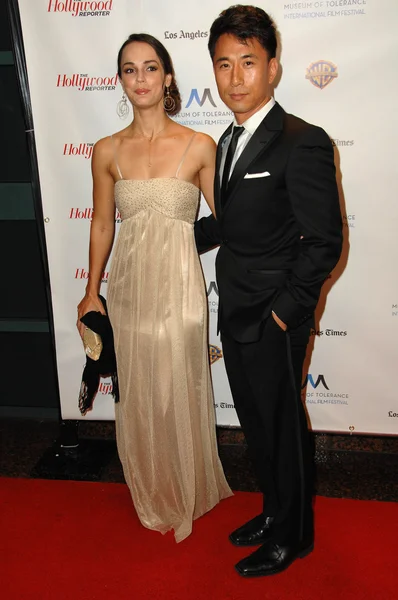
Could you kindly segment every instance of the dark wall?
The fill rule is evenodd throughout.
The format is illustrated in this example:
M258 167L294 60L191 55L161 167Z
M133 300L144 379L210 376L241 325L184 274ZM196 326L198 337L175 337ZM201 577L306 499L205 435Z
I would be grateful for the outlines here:
M0 416L18 417L59 418L59 405L53 346L49 322L49 311L43 265L44 257L39 245L39 228L43 225L36 220L34 200L32 195L30 159L28 150L23 113L13 55L7 2L3 0L0 4L0 123L1 141L0 172L0 253L1 259L0 328L0 346L2 377L0 397Z

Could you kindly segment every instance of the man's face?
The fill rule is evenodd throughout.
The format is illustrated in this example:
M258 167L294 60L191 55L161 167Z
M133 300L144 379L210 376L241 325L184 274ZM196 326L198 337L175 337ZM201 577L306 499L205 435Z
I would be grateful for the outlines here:
M213 66L219 94L224 103L234 112L238 125L245 121L267 103L271 96L271 85L275 78L278 68L278 64L275 58L269 60L267 51L261 45L256 38L251 38L243 42L238 38L230 34L223 34L219 39L216 45Z

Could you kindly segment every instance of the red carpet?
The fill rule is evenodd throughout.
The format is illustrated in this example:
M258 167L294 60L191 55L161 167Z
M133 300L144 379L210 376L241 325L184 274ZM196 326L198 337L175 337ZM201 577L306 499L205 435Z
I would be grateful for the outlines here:
M5 600L153 600L249 600L392 600L398 597L397 560L397 526L398 508L397 504L320 498L316 499L317 536L315 551L279 576L247 580L238 577L233 568L234 563L246 554L248 550L232 547L227 538L228 532L258 512L260 508L259 494L240 493L224 501L210 513L194 523L194 532L188 539L177 545L170 533L165 536L142 528L134 512L127 487L119 484L35 480L31 479L0 479L0 571L0 595Z

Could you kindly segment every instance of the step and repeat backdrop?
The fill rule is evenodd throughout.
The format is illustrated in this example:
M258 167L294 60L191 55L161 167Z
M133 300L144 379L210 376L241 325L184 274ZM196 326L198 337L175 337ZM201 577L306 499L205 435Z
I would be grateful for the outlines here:
M274 95L284 109L324 128L333 140L344 224L345 239L342 260L325 285L308 354L303 380L303 395L314 430L398 434L398 187L396 161L397 103L398 84L393 72L398 50L396 31L398 8L397 0L323 0L294 2L271 0L258 2L276 21L281 39L281 76ZM233 118L218 96L207 47L210 24L228 4L219 0L145 0L74 1L70 0L19 0L34 118L55 319L56 345L63 419L80 419L77 401L85 355L75 326L77 305L84 294L88 273L88 245L92 213L90 161L95 141L127 126L115 113L122 93L115 68L118 49L131 32L149 32L162 41L172 55L183 100L182 110L176 118L182 124L212 136L216 142ZM217 421L219 425L238 425L224 369L221 344L216 332L218 297L213 251L202 257L208 296L210 323L210 357L214 386ZM103 379L89 419L114 419L109 380ZM109 263L103 274L102 293L106 295ZM202 202L201 214L208 214Z

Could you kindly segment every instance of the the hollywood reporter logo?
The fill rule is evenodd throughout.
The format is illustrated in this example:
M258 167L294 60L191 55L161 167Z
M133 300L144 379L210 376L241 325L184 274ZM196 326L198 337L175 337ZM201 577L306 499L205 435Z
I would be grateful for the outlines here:
M82 157L86 159L91 159L93 151L94 143L83 143L77 144L69 143L65 143L63 149L63 156L77 156Z
M89 272L87 271L83 268L77 268L75 272L74 278L77 279L87 280L89 276ZM105 271L104 271L101 276L101 282L103 283L107 283L108 281L109 276L109 272Z
M93 16L97 17L101 16L109 16L112 9L113 0L103 1L86 1L66 0L62 1L56 0L49 0L47 12L64 13L69 13L74 17L78 16L81 17Z
M92 208L87 207L83 209L75 208L71 208L70 210L69 219L79 219L92 220L94 211L93 212L93 208Z
M105 76L107 77L91 77L87 74L73 74L72 76L68 76L65 74L58 74L56 87L60 87L75 88L79 91L114 91L118 82L118 77L117 73L114 77Z
M104 395L108 395L112 394L113 390L113 386L111 382L110 383L100 382L99 386L98 387L98 392Z
M76 207L71 207L69 214L69 219L86 220L92 220L94 212L93 208L91 207L80 208ZM121 216L119 210L116 210L115 220L116 224L121 222Z

